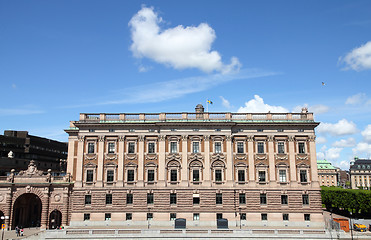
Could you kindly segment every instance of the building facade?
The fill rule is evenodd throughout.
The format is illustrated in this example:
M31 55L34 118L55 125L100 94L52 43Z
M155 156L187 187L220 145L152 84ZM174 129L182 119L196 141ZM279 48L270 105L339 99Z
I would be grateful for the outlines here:
M351 187L353 189L371 189L371 160L369 159L358 159L356 156L352 162L351 160L350 167Z
M317 160L318 176L320 185L323 186L337 186L341 185L339 183L340 178L339 177L340 169L337 168L332 165L329 161L325 160Z
M66 131L69 135L68 158L67 172L71 174L74 185L71 200L69 224L76 226L115 225L151 225L172 226L175 218L185 218L188 226L216 226L216 219L227 218L230 224L239 224L253 226L323 226L323 218L321 206L320 185L318 179L314 129L319 124L313 120L313 114L304 109L301 113L270 113L260 114L238 113L204 113L202 105L198 105L194 113L80 114L79 121L71 121L70 126Z

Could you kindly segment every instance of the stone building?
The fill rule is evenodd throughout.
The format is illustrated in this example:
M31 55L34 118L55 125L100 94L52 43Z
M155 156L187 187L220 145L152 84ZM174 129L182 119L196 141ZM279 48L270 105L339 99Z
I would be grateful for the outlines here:
M324 159L325 160L317 160L318 176L320 185L323 186L339 186L339 171L341 170L335 167L328 161Z
M351 187L353 189L360 189L358 188L365 189L371 189L371 160L369 159L360 159L356 156L350 163L350 167Z
M188 226L215 226L217 218L227 218L230 224L239 224L251 226L291 226L314 227L323 226L320 191L318 179L314 129L319 124L313 120L313 114L304 109L299 113L211 113L203 111L203 106L199 104L194 113L162 113L80 114L79 121L71 121L70 126L66 131L69 135L68 160L67 172L71 174L74 184L70 210L70 224L75 226L122 225L151 225L172 226L175 218L185 218Z

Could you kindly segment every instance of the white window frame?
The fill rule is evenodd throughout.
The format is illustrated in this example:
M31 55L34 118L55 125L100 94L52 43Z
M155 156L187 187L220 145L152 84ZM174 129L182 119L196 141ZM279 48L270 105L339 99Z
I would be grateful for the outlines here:
M107 141L107 153L110 154L115 154L116 152L116 146L117 148L116 144L117 146L116 142L112 141ZM110 152L110 146L112 143L114 147L113 148L113 152Z
M214 153L218 154L223 153L223 145L221 141L215 141L214 144ZM219 148L220 147L219 151L217 151L217 144L220 144Z
M264 141L257 141L256 145L257 149L256 148L257 152L255 153L260 154L265 154L266 153L265 148L266 146L264 145L266 145ZM263 152L259 152L259 144L262 144L263 148Z
M147 154L156 154L156 149L157 145L156 147L156 142L154 141L148 141L147 144ZM148 151L150 150L150 144L151 144L155 145L153 147L153 152Z
M285 142L283 141L278 141L277 144L277 153L280 154L284 154L287 152L285 151L286 149L285 150L286 145L285 147ZM283 145L282 148L283 152L280 152L280 147L281 143Z
M244 154L245 152L245 145L243 141L237 141L236 144L236 153L239 154ZM242 152L240 152L242 153L238 152L239 146L238 148L239 144L243 145L242 146Z
M169 150L171 151L168 151L172 154L180 153L179 152L179 145L178 141L175 141L173 140L169 142ZM176 145L176 148L174 152L172 148L172 147L173 143L175 147Z
M201 153L201 145L200 141L192 141L192 153L197 154ZM198 151L197 152L193 151L195 150L195 146L197 142L198 147Z
M297 144L297 153L302 154L306 154L307 153L307 149L306 142L304 141L298 141ZM303 144L303 151L305 152L300 153L300 149L299 145L302 144Z
M96 141L87 141L87 154L96 154ZM92 144L94 149L93 148L94 151L93 152L89 152L89 144Z
M136 141L130 140L128 140L127 145L127 153L130 154L135 154L137 151L137 146ZM129 152L130 148L130 145L131 143L134 144L134 152L132 153Z

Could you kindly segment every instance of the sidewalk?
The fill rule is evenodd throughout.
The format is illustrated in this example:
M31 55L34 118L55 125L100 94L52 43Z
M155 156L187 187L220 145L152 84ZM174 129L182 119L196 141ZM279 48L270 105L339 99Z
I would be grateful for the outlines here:
M22 239L27 238L27 237L37 233L41 231L40 230L39 228L24 228L24 233L23 237L17 237L16 234L15 230L8 231L4 231L4 240L7 239Z

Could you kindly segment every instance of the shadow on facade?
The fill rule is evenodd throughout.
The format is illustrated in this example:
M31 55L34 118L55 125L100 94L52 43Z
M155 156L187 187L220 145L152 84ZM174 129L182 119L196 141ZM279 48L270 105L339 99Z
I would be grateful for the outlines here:
M23 227L40 227L41 218L42 204L40 198L36 195L32 193L25 193L18 197L14 204L13 212L13 216L12 229L15 229L16 226Z

